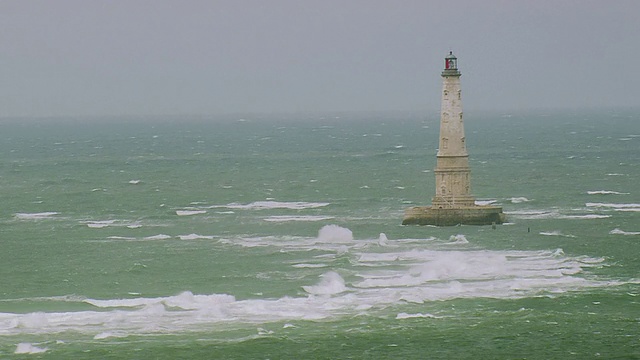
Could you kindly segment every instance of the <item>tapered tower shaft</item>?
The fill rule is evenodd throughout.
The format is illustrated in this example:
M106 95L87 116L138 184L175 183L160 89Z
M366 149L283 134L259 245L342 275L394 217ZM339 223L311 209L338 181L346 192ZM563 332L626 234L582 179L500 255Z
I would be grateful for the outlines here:
M441 74L443 79L441 106L440 137L435 171L436 181L436 191L431 203L434 208L446 208L462 206L471 206L475 205L475 198L471 195L470 172L465 140L460 79L461 75L457 67L457 59L451 52L445 59L445 68Z

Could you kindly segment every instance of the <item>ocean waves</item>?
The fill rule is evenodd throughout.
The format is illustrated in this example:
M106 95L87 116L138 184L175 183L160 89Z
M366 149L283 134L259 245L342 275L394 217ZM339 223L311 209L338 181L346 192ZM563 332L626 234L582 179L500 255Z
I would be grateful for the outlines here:
M150 297L132 293L129 297L105 299L87 298L75 295L51 298L46 301L90 306L95 309L58 312L0 313L0 335L59 334L74 332L98 341L135 335L209 331L223 331L232 327L281 322L303 326L299 321L317 321L383 312L410 304L473 298L517 299L527 297L558 296L564 293L619 285L624 282L597 277L590 273L591 268L606 266L604 258L581 256L568 256L560 249L530 251L514 250L491 250L478 248L471 235L454 234L448 238L390 239L384 234L372 239L357 239L350 229L334 225L321 227L316 237L286 236L268 236L249 239L227 238L226 243L244 247L267 246L297 256L299 260L287 263L289 277L305 279L298 291L275 297L261 297L262 291L273 285L267 277L254 285L255 295L240 298L232 293L232 286L227 293L197 294L187 290L174 295ZM401 311L395 318L402 319L416 317L431 318L432 314L411 314ZM186 235L195 238L200 235Z

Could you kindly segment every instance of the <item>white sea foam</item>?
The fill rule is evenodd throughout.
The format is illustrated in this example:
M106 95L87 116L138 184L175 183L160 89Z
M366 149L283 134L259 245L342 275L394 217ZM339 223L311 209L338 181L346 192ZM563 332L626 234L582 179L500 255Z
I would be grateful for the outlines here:
M493 199L488 199L486 200L476 200L475 203L477 205L483 206L484 205L489 205L493 204L497 202L497 200Z
M640 235L640 232L630 232L624 231L618 228L615 228L609 232L609 234L616 235Z
M456 234L458 235L452 235L449 240L452 244L468 244L469 242L465 236L466 235L460 234Z
M170 239L171 237L171 236L164 234L160 234L156 235L145 237L142 239L147 240L163 240Z
M132 222L125 220L115 220L101 220L81 221L84 223L90 228L97 228L95 229L110 227L125 227L130 229L134 229L142 227L141 223L136 222Z
M379 236L378 241L378 245L383 246L388 246L388 239L385 233L380 233Z
M604 190L596 190L594 191L587 191L587 194L592 195L627 195L630 193L625 193L616 191Z
M562 215L557 218L564 219L600 219L612 217L609 215L589 214L585 214L587 215Z
M529 202L530 200L528 198L524 197L513 197L509 199L512 203L516 204L525 202Z
M640 204L627 204L621 203L623 204L613 203L586 203L586 207L607 208L612 209L616 211L620 211L635 212L640 211Z
M173 308L177 308L185 310L190 310L197 309L203 306L214 304L232 303L236 301L234 296L225 294L203 295L195 295L188 291L186 291L174 296L155 298L112 299L105 300L93 299L87 299L83 301L99 308L135 308L144 306L144 309L154 312L164 312L164 307ZM154 309L153 306L161 306Z
M183 235L179 235L178 238L182 240L191 240L206 239L210 240L214 238L215 237L211 236L200 235L192 233L193 234Z
M132 241L137 239L134 237L130 237L114 236L110 236L106 238L112 240L123 240Z
M564 234L560 231L559 230L555 230L553 231L544 231L539 233L540 235L551 236L557 236L564 237L575 238L575 235L568 234Z
M519 210L513 211L504 212L510 217L522 219L542 219L555 218L559 217L559 213L555 210Z
M115 222L115 220L105 220L103 221L96 221L88 222L87 225L88 227L93 228L102 228L107 227L114 224Z
M14 353L17 354L34 354L47 352L48 348L41 348L34 345L30 343L19 343Z
M303 289L307 292L314 295L333 295L341 293L347 290L344 279L337 273L332 271L326 273L321 276L321 281L317 285L309 286L303 286Z
M353 235L351 230L335 225L326 225L319 230L318 237L318 241L325 243L348 243L353 241Z
M302 210L306 209L323 207L327 206L331 203L311 202L289 202L267 201L259 201L247 204L243 204L233 203L226 205L227 208L235 209L248 210L254 210L277 209L281 208L286 209Z
M297 268L323 268L328 266L327 264L321 263L316 263L312 264L306 263L298 263L300 264L296 264L292 265L292 267Z
M134 185L137 185L141 183L141 180L131 180L127 183Z
M278 216L271 216L263 219L264 221L273 222L278 222L301 221L322 221L331 220L335 217L327 216L315 216L311 215L301 216L293 216L282 215Z
M120 338L128 336L126 333L120 332L109 331L105 331L95 335L93 338L95 340L100 340L110 338Z
M403 319L422 318L438 318L437 316L430 314L426 313L428 314L419 313L411 314L406 313L402 312L404 313L399 313L397 314L396 319Z
M251 290L254 298L237 299L231 294L194 294L188 291L173 296L151 297L130 296L126 298L104 299L66 298L60 301L85 303L94 306L95 310L56 312L0 313L0 334L12 336L72 332L87 334L97 340L140 334L160 334L199 331L223 328L225 324L249 324L253 326L270 322L290 323L297 320L320 320L354 316L391 307L395 309L405 303L421 303L462 298L484 298L513 299L537 296L556 296L561 293L599 287L615 286L622 283L588 274L589 268L602 266L604 259L581 256L568 256L560 249L535 251L487 250L471 247L454 234L454 243L447 243L445 239L394 239L391 246L379 246L383 235L375 239L355 240L351 230L334 225L321 228L317 237L284 236L260 237L252 239L226 239L232 243L239 240L296 251L309 255L288 267L291 276L302 279L321 266L330 268L318 279L310 279L300 291L277 298L262 298L263 291L273 284L264 281ZM399 312L396 319L429 318L431 314ZM347 248L347 252L337 256L337 250Z
M26 220L35 220L48 219L60 214L57 212L42 212L38 213L18 213L14 214L15 219Z
M202 214L204 214L208 211L204 210L177 210L176 213L179 216L188 216Z

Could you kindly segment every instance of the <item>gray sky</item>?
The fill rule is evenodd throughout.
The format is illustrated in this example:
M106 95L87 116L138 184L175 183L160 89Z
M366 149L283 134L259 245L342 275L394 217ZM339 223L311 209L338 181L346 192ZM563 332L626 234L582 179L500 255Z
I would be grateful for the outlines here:
M636 107L640 106L640 0L541 0L529 1L483 0L438 1L424 0L121 0L0 0L0 117L21 116L203 114L262 112L372 111L385 110L431 111L439 109L442 61L450 49L459 57L465 110L483 109L510 110L541 108Z

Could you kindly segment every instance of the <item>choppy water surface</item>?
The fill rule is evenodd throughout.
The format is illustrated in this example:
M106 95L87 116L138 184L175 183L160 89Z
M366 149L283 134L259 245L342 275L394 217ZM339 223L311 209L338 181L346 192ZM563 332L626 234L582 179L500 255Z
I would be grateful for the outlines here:
M0 194L3 204L0 213L0 356L22 358L481 358L640 358L639 254L640 230L640 129L638 112L600 112L586 113L489 114L466 120L474 192L479 202L502 204L510 223L496 227L401 227L403 208L431 202L438 119L408 114L319 116L140 119L6 119L0 122Z

